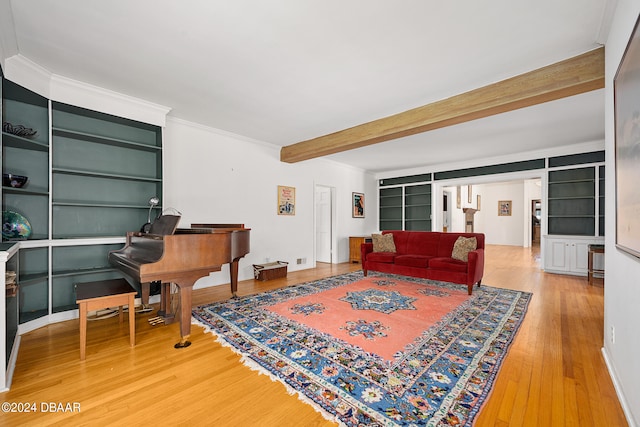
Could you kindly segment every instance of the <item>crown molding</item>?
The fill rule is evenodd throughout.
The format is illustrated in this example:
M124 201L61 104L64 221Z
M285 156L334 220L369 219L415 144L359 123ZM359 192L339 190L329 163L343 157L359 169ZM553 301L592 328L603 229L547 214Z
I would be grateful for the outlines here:
M5 62L6 66L5 77L15 83L25 87L51 100L65 103L142 122L164 127L166 123L166 116L172 108L150 102L52 73L38 64L19 54L8 58Z
M164 127L166 123L166 116L171 108L109 90L62 76L53 74L51 78L50 89L50 99L78 106L85 108Z
M20 54L17 54L10 57L5 60L5 78L34 92L46 98L50 98L50 81L52 74L44 68Z
M202 131L233 139L240 140L273 149L280 150L281 147L272 143L252 138L225 130L194 122L181 118L170 115L168 115L166 120L170 123L173 123L177 125L187 126Z

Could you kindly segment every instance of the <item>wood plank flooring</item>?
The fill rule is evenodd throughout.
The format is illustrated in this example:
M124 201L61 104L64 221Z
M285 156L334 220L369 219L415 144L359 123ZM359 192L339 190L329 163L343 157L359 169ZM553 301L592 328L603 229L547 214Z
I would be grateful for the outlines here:
M236 426L334 426L296 396L289 395L283 385L253 371L241 363L239 356L219 344L199 327L192 327L191 346L180 350L172 348L179 336L178 325L150 326L147 321L151 314L138 314L136 320L136 348L129 348L127 322L120 326L117 317L91 322L88 329L86 362L79 361L78 320L54 324L23 335L11 391L0 394L0 402L35 403L35 413L0 413L0 426L44 425L139 425L148 424ZM504 362L489 398L476 419L476 426L622 426L627 425L601 354L603 339L603 287L588 285L586 278L548 274L539 270L538 250L506 246L487 246L484 284L492 286L528 291L534 294L524 321ZM318 268L289 273L287 278L263 282L249 280L239 283L239 295L245 295L359 269L359 264L318 264ZM194 291L194 305L225 299L231 295L227 285Z

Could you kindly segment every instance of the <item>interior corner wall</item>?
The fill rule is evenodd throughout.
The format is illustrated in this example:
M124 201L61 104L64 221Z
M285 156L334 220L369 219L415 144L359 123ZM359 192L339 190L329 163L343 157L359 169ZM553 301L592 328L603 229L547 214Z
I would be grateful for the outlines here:
M280 147L244 138L218 130L176 119L168 118L164 134L164 208L172 207L183 213L179 227L187 227L194 222L215 223L242 223L251 230L250 253L240 261L239 280L253 278L253 265L273 261L287 261L289 272L315 267L314 193L316 184L335 188L335 220L337 262L348 262L349 256L348 236L370 233L377 229L377 182L374 176L363 171L321 159L317 159L291 164L279 161ZM277 185L295 187L295 215L277 215ZM365 193L365 218L352 218L351 200L353 192ZM199 280L195 287L210 286L229 282L228 268L224 267L222 271ZM299 258L306 259L306 263L296 264Z
M616 226L616 197L607 197L605 203L605 254L604 323L604 355L621 402L631 426L640 424L640 364L638 360L640 353L640 334L637 329L640 322L640 260L618 249L615 244ZM615 195L615 130L613 80L636 21L640 13L640 0L618 0L616 10L606 44L605 57L605 130L606 152L606 195Z

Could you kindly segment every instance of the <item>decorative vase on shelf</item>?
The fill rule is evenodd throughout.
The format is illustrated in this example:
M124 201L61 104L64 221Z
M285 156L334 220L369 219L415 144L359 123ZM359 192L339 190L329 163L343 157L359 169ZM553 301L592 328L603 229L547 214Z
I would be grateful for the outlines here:
M3 240L24 240L29 238L32 233L32 227L28 220L22 214L12 211L3 211L3 221L2 236Z

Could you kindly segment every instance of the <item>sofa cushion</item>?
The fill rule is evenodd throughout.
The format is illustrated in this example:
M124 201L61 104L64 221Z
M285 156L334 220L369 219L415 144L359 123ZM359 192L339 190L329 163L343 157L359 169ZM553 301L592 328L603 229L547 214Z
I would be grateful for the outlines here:
M470 238L459 236L454 244L451 256L454 259L466 262L468 261L468 253L476 249L477 247L477 241L475 237L470 237Z
M429 261L429 268L442 270L446 270L458 272L466 272L468 264L464 262L451 258L441 257L437 257L439 258L434 258Z
M434 258L430 256L412 255L397 255L394 262L397 265L413 267L422 268L427 268L429 264L429 260Z
M392 234L372 234L373 252L389 252L396 253L396 248L394 243L394 239Z
M374 252L367 254L366 259L367 262L391 263L393 263L396 256L395 252Z
M402 253L413 255L434 256L438 256L438 249L440 242L440 237L441 233L433 232L417 232L409 232L407 241L406 250L407 251Z

